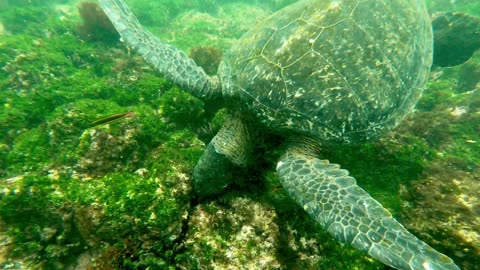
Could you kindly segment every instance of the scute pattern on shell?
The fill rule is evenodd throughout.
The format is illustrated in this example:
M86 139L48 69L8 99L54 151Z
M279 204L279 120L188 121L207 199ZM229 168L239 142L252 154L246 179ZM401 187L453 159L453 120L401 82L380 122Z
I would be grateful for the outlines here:
M394 127L411 111L421 95L423 86L428 76L428 68L431 64L432 46L430 21L416 5L424 5L420 0L342 0L307 0L288 6L246 34L236 46L225 56L219 74L225 96L243 100L238 104L246 104L247 110L254 113L264 125L275 131L293 130L312 135L328 141L354 143L373 138Z

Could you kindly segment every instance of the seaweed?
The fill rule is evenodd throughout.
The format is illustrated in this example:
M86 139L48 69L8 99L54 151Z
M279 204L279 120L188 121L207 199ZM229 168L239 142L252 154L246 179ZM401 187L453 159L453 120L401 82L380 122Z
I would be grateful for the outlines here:
M209 75L213 75L217 74L217 70L220 63L223 58L223 52L219 49L215 47L211 46L200 46L191 48L189 57L193 59L197 65L203 68L205 72Z
M81 2L78 7L79 13L82 19L82 24L77 24L77 29L79 34L84 40L89 41L98 41L105 42L110 44L119 41L120 36L108 18L100 7L97 2Z

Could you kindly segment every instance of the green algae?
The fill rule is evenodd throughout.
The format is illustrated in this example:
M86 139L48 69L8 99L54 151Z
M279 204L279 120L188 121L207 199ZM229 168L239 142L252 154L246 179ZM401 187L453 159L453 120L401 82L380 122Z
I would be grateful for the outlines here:
M70 185L69 189L76 193L75 200L82 211L82 235L87 235L91 242L99 242L93 247L100 245L102 250L109 254L115 252L114 262L121 268L140 267L163 267L168 265L178 240L182 233L182 227L187 215L190 193L190 179L187 173L193 169L194 162L200 157L202 144L185 146L180 145L185 141L195 141L193 133L186 131L170 133L171 140L150 152L144 162L144 170L140 169L133 173L122 172L104 175L104 177L85 181L78 179L78 186ZM102 255L93 264L102 267ZM91 214L101 210L101 214ZM126 262L123 258L130 258ZM143 243L141 248L137 245Z
M20 5L13 7L12 6L13 12L10 12L6 9L0 12L2 18L2 22L9 31L15 34L24 33L38 33L43 30L42 26L49 16L47 15L52 11L51 7L45 6L45 8L39 8L38 6L24 5Z
M140 73L143 62L128 59L111 62L112 54L96 44L78 44L78 39L70 34L42 42L40 49L26 36L10 36L3 45L3 49L9 50L11 44L20 41L16 58L6 61L1 84L7 89L2 120L3 139L6 143L2 149L2 166L7 175L32 174L32 176L8 178L19 188L9 188L10 182L1 182L6 188L0 196L2 212L1 219L7 223L7 233L13 241L9 253L9 259L23 258L28 265L42 269L61 269L71 265L88 250L99 258L92 265L107 268L113 265L103 265L102 256L114 255L113 267L164 267L170 259L163 254L170 253L176 239L172 234L179 235L185 216L189 185L187 174L201 153L202 142L195 143L194 133L176 128L177 117L186 117L185 112L170 116L158 112L158 108L174 108L178 106L198 110L202 105L196 102L197 107L192 107L192 96L161 95L173 85L147 71ZM133 110L137 117L89 130L89 124L103 115ZM55 63L55 69L20 78L16 75L40 70L50 63ZM42 231L52 232L48 242L42 239ZM109 76L116 69L127 69L117 77ZM151 239L140 250L137 243L146 239ZM98 51L108 56L103 63ZM28 85L17 83L25 78L29 81ZM148 178L138 176L148 170ZM35 189L35 193L18 191ZM70 225L67 233L62 226ZM66 238L76 241L72 242L61 240ZM142 170L141 165L146 165L148 169ZM125 52L119 51L120 55L126 56ZM26 58L18 56L25 52ZM24 214L32 219L23 219Z
M162 115L168 116L167 122L183 127L189 126L192 127L196 125L201 122L204 117L204 110L202 101L184 92L177 88L174 88L164 94L159 102L159 110Z
M45 145L48 145L48 137L42 130L34 129L25 132L14 139L12 150L11 148L6 157L6 163L2 164L10 164L5 169L13 174L28 171L35 171L43 168L47 164L49 163L50 159L49 153L45 149Z
M12 240L14 245L9 251L9 258L23 257L27 256L29 263L37 266L41 269L60 269L59 264L60 261L68 261L70 253L79 253L82 249L81 242L83 241L75 231L72 221L72 217L68 215L68 209L67 202L64 198L63 194L59 193L59 181L54 181L50 178L45 176L30 176L22 179L17 179L4 185L4 189L1 194L0 199L0 213L2 220L8 224L7 233Z

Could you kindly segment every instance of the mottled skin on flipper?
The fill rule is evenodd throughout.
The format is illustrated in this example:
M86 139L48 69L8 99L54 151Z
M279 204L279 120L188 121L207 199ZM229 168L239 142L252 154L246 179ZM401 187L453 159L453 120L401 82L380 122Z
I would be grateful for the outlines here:
M168 79L181 86L183 89L190 90L192 94L200 98L213 98L221 95L217 76L210 77L206 75L205 71L183 52L168 44L162 42L150 32L141 26L138 20L128 8L124 1L119 1L99 0L100 4L102 8L112 22L124 41L136 51L159 72Z
M311 143L298 142L293 143L277 164L277 170L282 184L291 197L295 199L304 209L313 218L336 239L341 242L349 244L358 249L368 253L385 264L398 269L459 269L451 259L435 250L409 232L378 202L374 199L364 190L356 184L356 180L350 176L347 170L341 169L339 165L331 163L327 160L321 160L317 158L316 152L311 152Z
M208 100L222 96L233 117L208 145L194 171L194 188L201 197L218 193L231 183L235 168L247 166L254 139L251 131L280 134L287 138L285 154L280 158L277 168L280 181L292 198L339 241L348 243L390 266L400 269L451 270L459 269L450 258L436 251L407 231L388 211L356 184L355 179L337 165L318 158L321 144L358 143L378 137L392 129L411 111L422 94L432 61L432 34L430 20L422 0L307 0L299 1L275 13L246 34L226 55L219 68L218 76L210 77L183 53L170 45L164 43L143 28L122 0L100 0L101 5L127 44L136 50L162 74L196 96Z

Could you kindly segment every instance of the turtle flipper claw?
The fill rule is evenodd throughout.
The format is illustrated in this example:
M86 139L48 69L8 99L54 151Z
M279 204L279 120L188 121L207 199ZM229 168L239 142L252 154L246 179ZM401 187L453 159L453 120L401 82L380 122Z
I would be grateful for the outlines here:
M360 250L364 251L385 264L398 269L453 270L459 269L450 258L438 252L406 230L383 206L356 184L356 180L349 175L348 171L341 169L339 165L332 164L327 161L293 152L288 152L281 159L277 166L277 170L282 184L290 195L316 220L335 238L342 242L347 243Z

